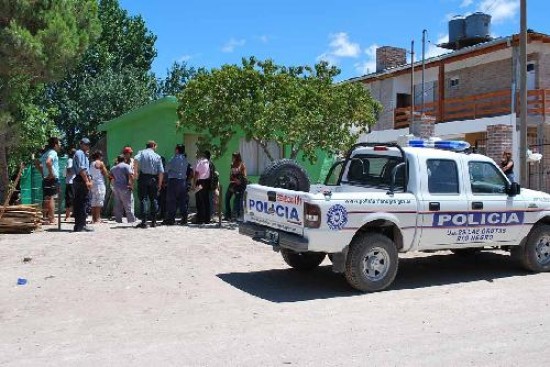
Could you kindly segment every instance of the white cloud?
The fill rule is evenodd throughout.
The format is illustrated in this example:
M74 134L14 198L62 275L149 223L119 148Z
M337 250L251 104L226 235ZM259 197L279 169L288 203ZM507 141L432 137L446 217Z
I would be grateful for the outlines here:
M354 66L357 72L362 75L365 75L373 73L376 71L376 61L371 60L367 60L365 61L359 62L354 64Z
M371 46L367 47L364 51L365 54L374 60L375 60L376 56L376 50L380 47L376 44L372 44Z
M463 0L460 6L462 8L469 7L473 2L473 0Z
M332 34L329 36L331 40L329 44L330 48L330 52L334 55L338 57L358 57L361 51L359 44L357 43L350 42L348 34L344 32L338 32L340 33Z
M451 52L450 50L444 49L436 46L439 44L446 43L447 43L449 39L448 35L439 35L439 36L436 42L434 43L431 42L427 44L426 54L425 56L426 58L430 58L442 55L443 54Z
M354 66L357 72L364 75L376 72L376 50L379 46L377 44L373 44L368 47L364 49L364 53L367 57L367 59L354 64Z
M245 45L246 41L245 39L240 39L238 40L234 38L232 38L222 47L221 51L226 53L230 53L234 51L236 47L241 47Z
M182 55L181 57L177 59L179 63L180 62L186 62L193 58L193 56L191 55Z
M270 39L267 35L262 35L257 38L263 43L268 43Z
M318 62L321 61L326 61L328 64L333 65L335 66L339 64L339 62L338 58L333 55L333 54L325 52L317 57L316 59Z
M338 65L341 58L356 58L360 55L361 51L361 46L357 43L351 42L347 33L343 32L338 33L329 35L330 42L329 43L329 49L317 57L317 61L325 61L332 65Z
M513 18L517 15L519 8L519 0L482 0L478 6L478 10L490 14L492 17L492 22L498 23Z

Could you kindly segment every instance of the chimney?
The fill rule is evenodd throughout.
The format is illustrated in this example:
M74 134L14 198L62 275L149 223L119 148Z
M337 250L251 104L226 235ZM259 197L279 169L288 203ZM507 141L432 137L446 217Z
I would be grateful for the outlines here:
M376 49L376 72L380 72L385 70L391 68L407 64L406 57L406 49L389 46L383 46Z

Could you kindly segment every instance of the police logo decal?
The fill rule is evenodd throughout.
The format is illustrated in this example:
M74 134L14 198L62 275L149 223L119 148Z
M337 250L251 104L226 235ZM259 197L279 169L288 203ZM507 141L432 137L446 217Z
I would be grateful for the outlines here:
M327 213L327 224L331 230L341 230L347 224L348 220L348 215L347 211L344 206L339 204L335 204L329 209Z

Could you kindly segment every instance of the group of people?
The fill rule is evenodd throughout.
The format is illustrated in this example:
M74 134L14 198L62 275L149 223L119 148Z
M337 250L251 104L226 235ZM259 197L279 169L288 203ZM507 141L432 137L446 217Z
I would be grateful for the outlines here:
M93 170L105 175L106 169L102 162L98 164L101 160L101 153L95 154L92 158L94 162L93 169L90 165L88 154L91 144L89 139L83 138L80 142L80 149L70 151L66 169L66 189L65 193L66 203L66 220L70 215L72 209L75 220L74 232L89 231L93 230L85 225L87 216L86 207L89 198L88 194L93 187L98 195L90 197L92 206L93 220L99 220L98 208L100 213L104 198L105 189L96 186L101 181L97 178L95 187L89 173ZM39 160L35 162L43 177L42 185L43 191L43 213L45 224L55 224L55 204L54 200L59 191L59 159L58 154L61 148L60 140L56 137L50 137L42 155Z
M113 211L116 222L121 223L125 215L129 224L138 221L134 212L134 184L137 180L137 195L139 202L139 222L135 228L156 227L160 198L164 198L165 202L162 225L175 225L178 209L182 218L177 224L186 225L188 221L189 191L195 192L197 212L196 224L209 224L219 197L219 184L218 174L208 151L198 153L196 165L192 167L187 158L184 145L180 144L176 145L173 156L167 162L156 152L157 144L153 141L148 141L145 148L132 157L133 151L129 146L124 147L110 171L105 163L101 151L96 151L90 154L90 139L82 138L79 143L79 150L70 149L65 173L66 187L65 193L66 221L70 216L72 211L75 221L73 232L94 231L86 225L87 213L87 205L91 206L92 223L101 222L101 211L104 206L107 189L106 182L110 182L114 200ZM59 159L60 143L58 137L51 137L40 159L36 163L43 177L44 215L45 223L55 224L54 199L59 191ZM242 196L247 184L246 168L240 154L236 151L232 156L229 185L226 192L224 218L229 221L242 216Z

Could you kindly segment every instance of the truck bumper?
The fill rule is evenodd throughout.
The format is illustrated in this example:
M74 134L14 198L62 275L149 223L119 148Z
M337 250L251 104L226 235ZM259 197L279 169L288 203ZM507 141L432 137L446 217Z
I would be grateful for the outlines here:
M309 243L308 239L302 236L282 231L265 226L248 222L239 224L239 233L250 237L254 240L260 242L273 246L274 250L278 250L280 247L292 250L298 252L307 252Z

